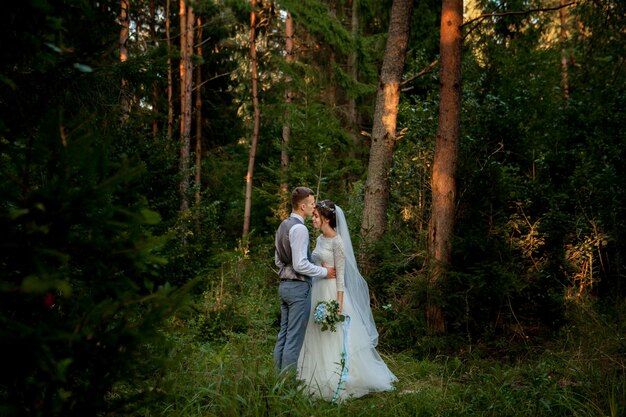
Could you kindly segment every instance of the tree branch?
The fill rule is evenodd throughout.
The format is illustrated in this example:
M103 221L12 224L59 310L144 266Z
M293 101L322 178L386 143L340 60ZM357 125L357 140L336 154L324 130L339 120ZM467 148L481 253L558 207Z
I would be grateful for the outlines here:
M404 81L399 84L399 87L402 89L405 85L410 83L414 81L416 79L426 74L432 70L439 62L439 60L432 61L429 65L422 69L419 73Z
M199 85L197 85L194 87L193 87L192 91L194 91L201 87L205 84L218 78L229 75L233 72L228 72L226 73L220 74L213 77L204 81Z
M490 17L498 17L512 15L524 15L536 12L545 12L558 10L562 8L571 6L577 4L576 0L566 4L548 8L538 8L521 11L498 12L483 14L466 22L461 25L461 28L474 22ZM431 71L439 62L437 59L423 69L417 74L399 84L401 90L405 85L409 84L415 80ZM476 23L463 37L464 40L470 32L471 33L480 23ZM406 91L409 89L405 89L401 91Z
M523 11L515 11L496 13L491 13L483 14L466 22L465 22L460 26L463 27L472 23L475 21L484 19L490 17L496 17L512 15L524 15L529 14L535 12L542 12L553 11L576 4L576 0L571 2L566 4L553 7L549 8L543 8L531 9Z

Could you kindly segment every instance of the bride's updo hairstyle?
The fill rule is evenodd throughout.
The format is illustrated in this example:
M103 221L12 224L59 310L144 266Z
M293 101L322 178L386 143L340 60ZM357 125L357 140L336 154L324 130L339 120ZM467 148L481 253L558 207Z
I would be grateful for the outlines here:
M330 200L323 200L316 204L316 208L321 216L329 220L329 224L334 230L336 227L336 211L335 204Z

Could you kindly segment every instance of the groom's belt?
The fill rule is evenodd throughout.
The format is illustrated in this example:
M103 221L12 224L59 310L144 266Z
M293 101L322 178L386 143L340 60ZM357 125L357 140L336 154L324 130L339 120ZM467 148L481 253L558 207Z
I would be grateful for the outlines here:
M303 279L299 279L283 278L280 279L280 282L298 282L306 284L309 286L313 285L312 284L312 279L308 276Z

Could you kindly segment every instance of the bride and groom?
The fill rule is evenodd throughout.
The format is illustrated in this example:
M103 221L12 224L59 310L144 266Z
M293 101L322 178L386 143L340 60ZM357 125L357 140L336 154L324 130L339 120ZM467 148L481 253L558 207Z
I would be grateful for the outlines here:
M313 191L305 187L296 187L292 193L292 213L277 229L275 244L275 262L279 270L280 283L279 290L281 305L281 323L274 354L275 367L280 371L295 371L312 395L331 401L360 397L370 392L391 390L397 379L385 364L376 350L378 336L371 310L368 286L358 270L344 213L340 207L327 199L316 204ZM339 306L339 313L346 315L346 321L334 331L324 330L315 320L317 303L335 300ZM312 217L314 227L321 231L312 254L309 247L309 233L303 221L308 217Z

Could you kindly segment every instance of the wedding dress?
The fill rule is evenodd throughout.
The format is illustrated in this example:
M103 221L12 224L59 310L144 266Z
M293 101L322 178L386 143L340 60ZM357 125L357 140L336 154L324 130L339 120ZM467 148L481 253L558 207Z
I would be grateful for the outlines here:
M312 395L330 401L339 401L349 398L360 397L371 392L392 390L396 377L388 368L376 350L378 337L370 307L369 290L365 281L358 271L343 211L336 205L337 235L331 239L320 235L312 255L313 262L319 265L323 262L327 265L336 267L337 279L320 278L313 281L311 311L303 346L298 361L298 377L305 382L307 388ZM343 323L339 323L335 332L328 330L322 331L320 324L314 322L314 310L319 301L337 300L337 287L344 287L343 306L343 314L350 316Z

